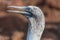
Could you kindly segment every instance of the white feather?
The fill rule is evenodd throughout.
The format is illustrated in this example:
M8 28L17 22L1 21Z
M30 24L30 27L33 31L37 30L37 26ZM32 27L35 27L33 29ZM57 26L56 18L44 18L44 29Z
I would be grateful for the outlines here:
M29 26L27 36L27 40L40 40L45 27L45 19L43 13L40 8L39 8L35 6L21 6L23 7L19 6L10 6L10 8L15 8L23 10L27 11L26 10L32 13L32 14L36 16L34 17L35 16L31 17L28 17L28 19L30 22L29 21ZM26 9L30 8L30 10L28 10ZM8 6L8 8L9 8L9 7ZM12 12L12 11L11 10L11 12Z

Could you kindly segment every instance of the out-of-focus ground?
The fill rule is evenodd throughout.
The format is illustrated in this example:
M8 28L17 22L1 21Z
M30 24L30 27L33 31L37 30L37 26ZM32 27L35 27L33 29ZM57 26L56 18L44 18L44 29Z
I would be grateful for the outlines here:
M41 10L42 10L45 16L46 26L44 31L44 33L43 32L42 39L41 40L60 40L60 0L9 0L7 1L8 2L8 5L17 5L17 6L29 6L29 5L34 5L34 6L37 6L40 7ZM4 3L6 0L2 0ZM1 0L0 0L1 1ZM11 1L12 1L12 2ZM10 2L11 2L11 3Z

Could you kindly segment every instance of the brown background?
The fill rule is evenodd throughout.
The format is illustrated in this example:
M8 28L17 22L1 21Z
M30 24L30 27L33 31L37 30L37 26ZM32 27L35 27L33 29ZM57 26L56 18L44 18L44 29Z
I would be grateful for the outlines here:
M2 0L3 3L7 3L9 5L24 6L27 6L32 5L40 7L43 12L45 16L46 25L44 33L43 32L43 37L41 38L46 38L44 37L48 38L52 38L50 37L54 38L54 39L55 40L58 40L56 39L55 39L55 36L57 37L56 38L58 37L55 35L58 35L60 35L60 0ZM42 39L42 40L46 40L45 39ZM48 40L50 39L46 39L47 40ZM1 0L0 1L1 3ZM50 30L50 31L49 32L49 30ZM46 34L47 34L47 35L46 36ZM51 33L51 36L50 35ZM53 36L52 37L52 35L53 35ZM60 38L60 37L59 36L59 38ZM56 34L55 34L55 33L56 33Z

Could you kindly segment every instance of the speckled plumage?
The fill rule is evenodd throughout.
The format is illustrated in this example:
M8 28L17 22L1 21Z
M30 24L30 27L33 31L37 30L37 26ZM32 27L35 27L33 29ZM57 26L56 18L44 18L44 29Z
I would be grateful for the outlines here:
M22 13L25 14L27 14L25 16L28 18L29 22L29 23L28 26L29 24L28 29L27 36L27 40L40 40L43 32L44 30L45 25L45 21L43 13L40 8L39 8L35 6L9 6L7 7L20 9L26 11ZM9 10L11 11L8 10L8 12L12 12L21 13L17 11L17 12L13 10L14 11ZM29 12L29 14L33 14L29 16L26 16ZM26 12L28 13L25 13Z

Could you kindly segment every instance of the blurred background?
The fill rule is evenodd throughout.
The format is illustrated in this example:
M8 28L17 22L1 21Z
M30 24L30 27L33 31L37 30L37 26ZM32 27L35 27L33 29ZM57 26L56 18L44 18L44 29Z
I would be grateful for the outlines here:
M12 1L12 4L8 4L11 5L16 5L21 6L19 5L24 6L30 6L28 5L38 6L43 12L45 17L46 25L44 26L46 26L42 36L41 40L60 40L60 0L11 0L7 0L8 3L11 1ZM6 0L1 0L5 2Z

